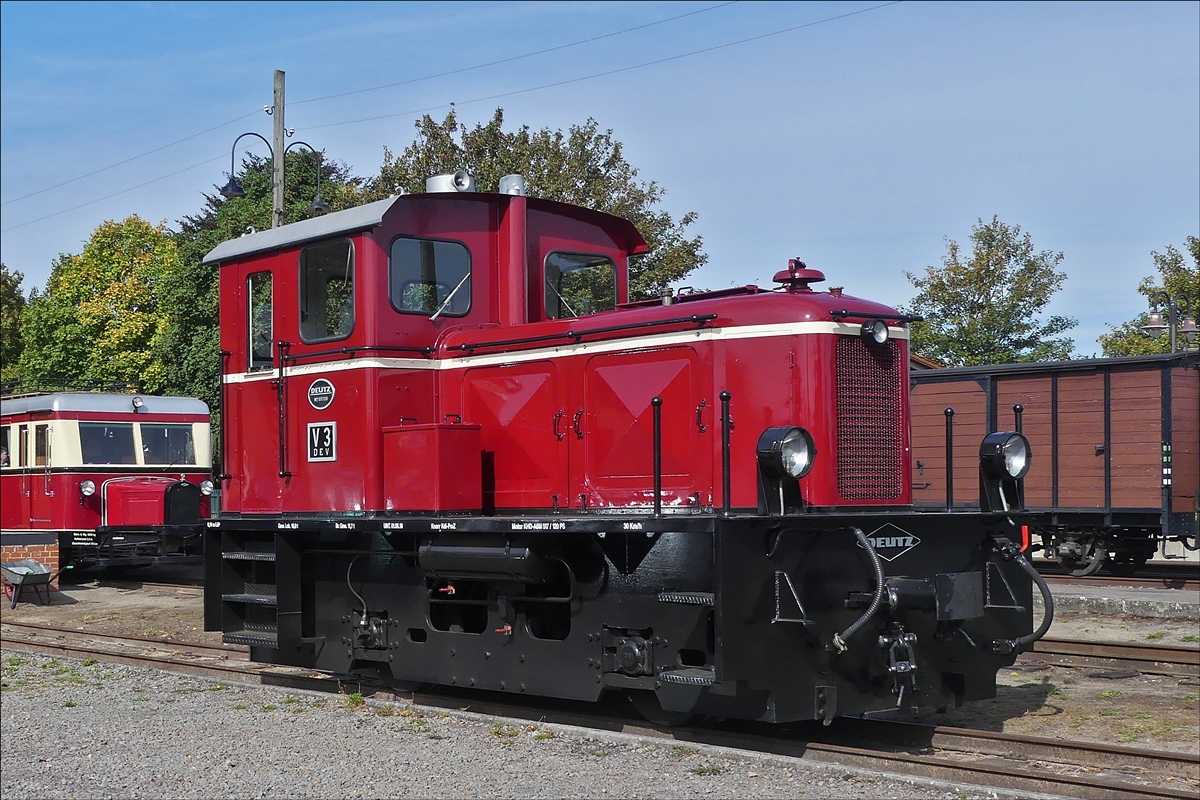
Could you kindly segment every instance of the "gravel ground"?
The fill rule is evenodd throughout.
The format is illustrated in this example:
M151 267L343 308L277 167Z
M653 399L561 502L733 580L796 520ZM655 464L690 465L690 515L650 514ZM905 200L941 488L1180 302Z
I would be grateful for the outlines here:
M463 712L420 713L404 703L364 703L356 696L334 696L249 685L223 685L204 679L120 665L44 656L3 649L3 698L0 708L0 793L4 798L155 797L572 797L947 798L1012 797L1016 795L764 756L613 733L594 733L557 725L538 725Z

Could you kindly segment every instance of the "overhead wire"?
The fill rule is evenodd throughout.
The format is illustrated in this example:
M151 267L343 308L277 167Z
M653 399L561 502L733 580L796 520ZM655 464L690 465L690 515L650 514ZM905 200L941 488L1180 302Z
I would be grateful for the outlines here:
M890 1L865 8L766 33L678 54L648 61L633 65L603 71L573 78L521 89L476 98L458 103L453 102L439 105L344 121L310 126L306 126L305 130L311 130L355 124L393 118L418 113L423 113L439 109L488 101L581 82L589 80L627 72L721 50L752 42L759 41L803 29L859 15L894 5L900 4L904 0L890 0ZM218 156L177 171L81 204L6 228L0 229L0 232L6 232L54 217L141 188L145 186L177 175L215 161L224 156ZM562 47L573 46L595 40L591 39L567 45L559 46L550 50L562 49ZM714 6L682 16L689 16L723 6ZM344 95L331 95L320 98L312 98L305 103ZM217 128L213 128L201 133L196 134L179 141L185 141ZM215 127L222 127L238 120L236 119ZM155 152L173 145L165 145L151 152ZM126 163L139 157L135 157L120 163ZM367 91L387 87L374 87L374 89L360 90ZM465 68L454 72L465 71L472 68ZM504 61L516 60L517 56ZM242 119L253 114L237 118ZM354 94L359 92L345 93ZM669 18L676 19L681 17ZM77 179L59 185L71 182Z
M626 34L705 13L738 3L742 0L732 0L726 2L637 26L544 49L471 66L379 86L294 101L289 104L293 106L360 94L419 82L485 68L545 54ZM0 203L4 206L56 189L129 163L214 131L255 115L260 112L255 111L198 132L161 146L56 184Z
M904 0L892 0L874 6L759 35L624 67L617 68L574 78L477 98L457 103L452 103L339 122L307 126L305 130L310 130L375 121L462 105L468 105L571 84L657 65L769 38L876 10L901 3Z
M145 152L59 183L0 203L1 206L29 198L101 173L114 168L153 154L219 129L255 115L260 112L255 111L241 116Z

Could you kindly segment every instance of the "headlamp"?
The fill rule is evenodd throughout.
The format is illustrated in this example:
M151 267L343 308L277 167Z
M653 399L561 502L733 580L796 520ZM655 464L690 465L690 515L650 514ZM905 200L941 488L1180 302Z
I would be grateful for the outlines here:
M79 483L79 490L82 496L87 497L92 496L96 490L96 484L91 479L85 479Z
M886 343L889 337L889 329L887 323L881 319L874 319L866 322L862 325L861 334L862 338L870 345L882 345Z

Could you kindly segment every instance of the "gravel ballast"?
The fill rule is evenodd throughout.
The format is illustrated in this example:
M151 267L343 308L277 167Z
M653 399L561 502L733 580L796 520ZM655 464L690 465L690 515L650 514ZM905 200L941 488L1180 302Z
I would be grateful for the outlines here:
M420 708L401 702L363 702L357 696L329 695L264 686L222 684L206 679L115 664L45 656L3 648L3 693L0 707L0 793L4 798L177 797L561 797L950 798L1005 797L1016 795L715 748L684 746L672 741L485 716Z

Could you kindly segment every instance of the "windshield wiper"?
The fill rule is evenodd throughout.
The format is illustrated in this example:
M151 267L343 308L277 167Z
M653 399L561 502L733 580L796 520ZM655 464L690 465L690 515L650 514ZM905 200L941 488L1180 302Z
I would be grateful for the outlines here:
M577 318L580 317L571 306L567 302L550 281L549 276L546 279L546 284L560 301L565 308L569 311L572 317Z
M460 289L470 277L470 272L468 272L443 302L439 308L430 316L430 321L435 321L440 314L444 311Z

